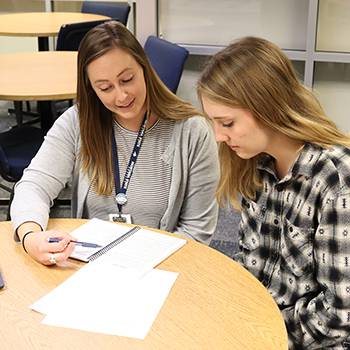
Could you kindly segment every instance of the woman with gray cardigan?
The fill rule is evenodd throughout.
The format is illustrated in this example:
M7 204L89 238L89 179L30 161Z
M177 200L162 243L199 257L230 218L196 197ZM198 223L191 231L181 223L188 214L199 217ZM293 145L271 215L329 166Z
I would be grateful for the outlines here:
M218 175L218 164L215 140L206 122L191 105L181 100L169 91L154 72L141 46L133 35L121 24L111 21L98 26L91 30L82 41L78 55L78 74L77 105L70 108L59 118L48 133L42 146L16 186L14 199L11 208L11 215L16 239L21 241L24 249L31 257L45 265L50 265L66 260L74 248L70 234L63 232L46 230L51 204L72 177L72 217L89 218L95 217L105 220L131 222L180 234L207 243L216 226L217 208L215 197ZM59 243L48 243L48 237L61 237Z

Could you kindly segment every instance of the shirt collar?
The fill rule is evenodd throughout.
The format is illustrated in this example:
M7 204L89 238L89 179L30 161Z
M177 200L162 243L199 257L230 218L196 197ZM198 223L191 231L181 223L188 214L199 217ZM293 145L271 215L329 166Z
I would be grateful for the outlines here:
M312 171L322 152L322 147L318 146L307 142L299 154L296 160L291 168L284 178L280 181L287 181L291 178L294 178L299 176L312 177ZM265 154L258 159L257 169L261 171L265 171L273 175L278 180L278 177L275 170L274 161L273 157L269 155Z

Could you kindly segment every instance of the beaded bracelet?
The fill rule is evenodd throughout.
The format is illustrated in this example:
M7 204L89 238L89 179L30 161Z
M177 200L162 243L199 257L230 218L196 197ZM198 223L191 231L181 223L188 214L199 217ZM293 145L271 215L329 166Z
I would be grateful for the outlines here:
M22 246L25 252L28 254L28 253L25 247L24 242L27 235L31 233L35 233L33 232L35 231L31 230L27 232L23 235L22 240Z

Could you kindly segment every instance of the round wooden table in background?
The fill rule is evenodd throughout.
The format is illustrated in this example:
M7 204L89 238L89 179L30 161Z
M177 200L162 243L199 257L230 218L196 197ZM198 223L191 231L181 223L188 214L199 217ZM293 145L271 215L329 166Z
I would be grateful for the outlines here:
M65 267L47 267L37 263L25 254L20 244L14 243L11 222L0 222L0 267L6 286L0 293L0 336L2 350L17 349L53 350L72 349L95 350L99 349L148 350L163 349L198 350L287 350L287 334L281 314L277 306L263 285L241 266L224 255L213 249L190 240L186 245L158 266L161 269L178 272L179 275L167 299L146 338L142 340L85 332L77 330L46 326L39 323L44 316L31 310L27 307L57 286L83 265L79 262L69 261ZM85 222L84 220L68 219L55 219L49 221L49 228L57 228L70 231Z
M39 51L48 51L48 37L57 35L61 26L65 24L89 21L101 20L111 18L105 16L87 13L63 12L26 12L24 13L18 13L4 14L0 15L0 35L5 36L36 37L39 39Z
M77 75L77 52L71 51L48 51L44 52L34 52L18 53L0 54L0 100L14 100L12 101L32 100L39 101L48 100L71 99L75 98L76 93Z
M44 101L39 103L39 111L43 130L47 130L51 127L54 117L49 101L55 100L74 99L76 95L77 81L77 52L69 51L44 51L42 52L12 53L0 55L0 100L17 101ZM17 115L20 119L22 115Z
M38 37L38 51L49 51L49 46L48 37L57 35L62 25L72 23L110 19L110 17L95 14L70 12L26 12L22 13L0 14L0 35L5 36L34 37ZM24 98L22 100L18 98L13 99L15 106L15 113L18 125L22 125L22 103L18 101L37 100L46 102L39 102L38 107L41 118L43 131L47 131L50 128L55 117L50 100L41 92L36 95L37 85L33 91L33 98ZM62 86L63 95L59 88L60 84L65 81L61 79L57 83L52 80L52 86L46 94L48 96L52 96L52 90L58 94L62 94L62 99L66 98L71 99L75 97L75 93L72 93L73 89L67 89L67 85L73 80L69 78ZM23 68L29 71L31 67L27 66L27 62L23 60L20 62L19 71ZM31 91L35 84L35 80L28 86ZM48 75L52 78L52 72L55 67L54 65ZM1 89L7 89L7 85L1 85ZM26 77L31 78L31 73L27 72ZM67 72L71 72L71 67L67 66ZM42 88L46 88L49 84L44 84ZM49 68L45 61L45 69ZM42 81L39 74L38 81ZM21 83L17 88L21 90ZM1 60L5 60L9 57L5 57ZM26 91L22 95L28 95ZM51 100L56 100L59 98L53 98ZM63 65L59 64L58 69ZM4 78L0 76L0 79L4 80ZM68 76L65 73L63 77ZM15 93L14 96L20 96ZM9 100L7 97L3 99ZM76 87L74 85L74 92ZM10 95L9 92L6 96Z

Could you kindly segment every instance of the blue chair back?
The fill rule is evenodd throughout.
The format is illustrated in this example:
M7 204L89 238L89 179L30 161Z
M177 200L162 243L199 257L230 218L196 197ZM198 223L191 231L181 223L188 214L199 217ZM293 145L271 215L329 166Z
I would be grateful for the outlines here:
M75 23L62 25L58 33L56 49L58 51L78 51L80 43L87 32L91 29L98 25L110 20L110 19L106 20L101 20ZM118 20L116 17L114 20Z
M44 139L44 134L42 130L38 128L30 126L21 126L23 127L14 128L6 132L0 133L0 174L6 181L13 182L19 181L22 176L24 169L28 166L40 147Z
M167 87L174 93L176 93L182 74L185 62L189 54L188 50L178 45L154 36L149 36L144 47L145 52L150 62L160 78Z
M118 21L126 25L127 23L130 10L130 5L126 2L111 2L89 1L84 1L82 5L81 13L90 13L102 15L118 19Z
M30 126L23 126L11 129L8 131L0 133L0 174L2 178L9 182L15 182L19 181L23 174L24 169L28 167L33 157L35 156L44 140L44 134L41 129ZM8 202L7 215L7 220L10 220L10 207L13 197L14 192L13 187L10 187L2 182L0 182L0 188L9 192L10 192L10 197Z

